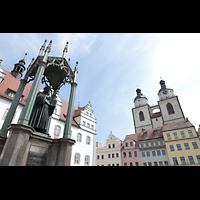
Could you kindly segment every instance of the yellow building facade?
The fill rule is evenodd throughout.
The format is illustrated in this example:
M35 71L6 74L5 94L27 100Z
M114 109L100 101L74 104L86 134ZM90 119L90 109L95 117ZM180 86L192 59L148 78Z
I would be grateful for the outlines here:
M179 166L183 165L196 166L200 166L200 142L196 131L194 126L187 119L183 121L171 123L163 126L163 135L169 160L171 166Z

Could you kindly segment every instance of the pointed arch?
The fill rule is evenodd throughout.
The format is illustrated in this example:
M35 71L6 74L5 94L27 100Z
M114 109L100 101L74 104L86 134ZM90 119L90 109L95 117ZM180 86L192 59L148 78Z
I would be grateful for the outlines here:
M141 110L139 113L139 115L140 121L144 121L145 119L144 118L144 114Z
M173 107L171 103L167 103L166 107L167 107L168 114L170 115L175 113Z

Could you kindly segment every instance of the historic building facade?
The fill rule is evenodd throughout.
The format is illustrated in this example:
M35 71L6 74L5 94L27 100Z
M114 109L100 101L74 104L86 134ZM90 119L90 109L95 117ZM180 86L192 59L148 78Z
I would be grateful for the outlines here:
M82 107L78 107L74 106L73 110L73 114L71 132L71 139L77 140L75 144L72 148L71 162L71 166L92 166L96 165L96 118L93 110L90 101L86 106ZM17 91L22 76L25 69L25 67L19 67L20 65L15 65L15 66L11 73L8 71L0 67L0 106L1 110L0 115L0 128L1 128L6 117L11 104L14 97ZM59 98L58 95L56 107L52 116L49 125L49 133L52 138L57 139L62 137L66 119L68 104L69 103ZM25 88L14 116L12 123L17 123L22 110L26 102L32 84L28 83ZM19 64L21 60L20 59Z
M101 146L99 142L98 145L96 149L96 166L121 166L122 164L121 155L122 141L118 138L111 133L113 132L110 132L110 133L107 140L106 141L106 146L104 147Z

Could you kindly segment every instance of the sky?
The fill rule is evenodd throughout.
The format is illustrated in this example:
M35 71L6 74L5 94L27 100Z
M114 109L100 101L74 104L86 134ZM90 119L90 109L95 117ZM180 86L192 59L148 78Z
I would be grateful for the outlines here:
M141 89L143 94L148 98L148 102L150 106L157 104L160 77L165 81L167 87L172 88L179 99L184 115L189 118L190 122L198 129L200 122L199 116L200 108L200 93L199 89L200 83L200 33L0 33L0 59L3 59L1 67L9 71L11 71L16 63L27 53L25 66L28 67L32 59L37 57L40 49L45 39L47 39L47 46L52 39L52 46L49 56L61 56L67 40L69 43L66 59L70 58L70 65L73 70L78 60L79 71L77 77L77 86L74 105L77 106L79 101L81 107L86 106L90 100L95 116L97 119L97 140L104 146L110 132L123 141L126 135L135 133L132 113L132 109L134 105L133 101L136 96L137 85ZM69 101L70 85L66 85L61 88L60 95L61 100Z

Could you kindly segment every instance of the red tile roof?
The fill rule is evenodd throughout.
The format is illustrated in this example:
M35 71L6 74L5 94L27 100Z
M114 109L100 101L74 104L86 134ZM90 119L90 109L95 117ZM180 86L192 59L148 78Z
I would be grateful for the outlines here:
M156 118L161 116L161 112L155 112L157 113L152 113L151 116L151 118Z
M143 141L147 140L160 138L163 137L162 130L163 127L158 127L156 128L150 129L144 130L144 131L140 133L139 140L139 141ZM158 130L159 131L158 135L156 135L154 134L154 130ZM148 132L148 133L147 137L144 137L144 133L147 132Z
M11 73L6 70L5 69L6 73L4 77L4 79L0 84L0 96L2 96L8 99L13 100L13 98L9 96L8 95L9 91L11 90L16 93L20 83L20 80L17 79L13 77ZM68 102L62 100L62 107L60 115L60 120L65 121L66 121L66 118L68 106ZM24 105L26 105L25 104L27 100L28 95L32 85L32 83L27 83L29 84L26 84L25 88L22 94L23 96L23 100L19 102ZM76 126L80 127L76 121L75 122L74 117L76 117L80 115L81 110L84 110L85 107L79 108L75 106L74 105L73 111L73 115L72 124Z
M125 141L128 139L134 140L136 142L135 147L135 148L139 148L139 144L138 141L140 134L141 133L136 133L134 134L126 135L125 139L124 139L122 147L124 147Z

